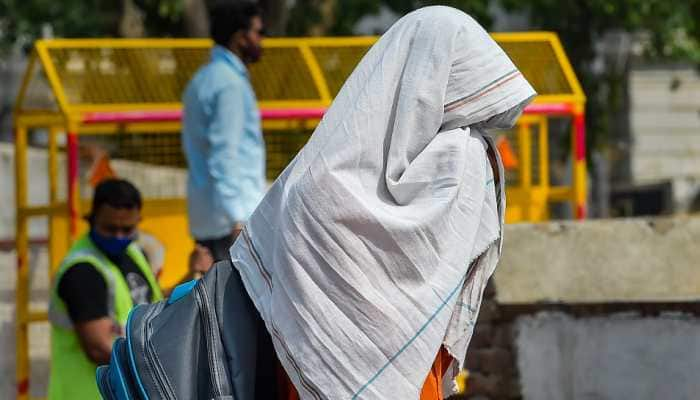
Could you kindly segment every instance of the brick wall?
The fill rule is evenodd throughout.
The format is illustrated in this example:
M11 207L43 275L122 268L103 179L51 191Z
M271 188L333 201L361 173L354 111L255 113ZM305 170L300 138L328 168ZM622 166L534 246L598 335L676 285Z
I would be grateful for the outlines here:
M467 383L467 390L464 395L452 396L452 400L517 400L522 398L517 366L513 318L497 303L495 293L495 286L492 279L487 286L475 330L466 359L466 368L469 372Z
M612 325L644 322L668 326L673 347L694 346L687 338L679 337L673 330L674 322L689 323L684 329L692 329L700 320L700 302L643 302L556 304L552 303L514 304L499 304L496 299L496 289L492 279L487 287L472 341L467 354L466 365L469 374L466 394L453 396L449 400L508 400L537 399L527 395L521 380L529 378L518 370L523 367L523 360L518 364L519 346L528 341L528 337L518 337L519 322L526 320L531 322L539 316L562 316L565 324L575 320L584 325L593 321L592 326L597 324ZM668 338L651 338L657 348L640 349L640 354L631 354L630 358L644 358L643 353L648 350L650 357L654 351L665 357L672 350L658 350L663 343L669 344ZM587 390L600 392L600 399L616 398L592 383ZM528 366L537 369L550 370L555 367L556 359L541 364ZM552 386L565 386L569 383L559 382L560 376L551 376ZM561 343L552 343L549 351L559 347ZM575 333L564 334L575 342ZM609 350L602 348L599 357L605 358L604 353ZM661 379L655 372L649 379ZM628 382L620 381L618 385L622 387ZM679 387L678 398L684 398ZM686 332L688 336L693 336L693 332ZM685 382L681 376L677 381ZM631 341L639 339L630 336ZM587 363L582 359L582 366ZM603 363L600 368L607 368Z

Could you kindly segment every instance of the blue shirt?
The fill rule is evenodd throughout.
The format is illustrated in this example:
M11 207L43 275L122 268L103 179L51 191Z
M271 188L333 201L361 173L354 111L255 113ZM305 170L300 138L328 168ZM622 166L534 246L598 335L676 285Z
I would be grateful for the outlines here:
M190 232L194 238L199 240L220 238L231 233L235 223L247 220L263 196L265 188L265 147L260 125L260 116L255 95L249 80L247 69L240 59L228 50L220 46L216 46L212 49L210 62L198 70L186 88L183 97L183 115L182 144L188 165L188 212Z

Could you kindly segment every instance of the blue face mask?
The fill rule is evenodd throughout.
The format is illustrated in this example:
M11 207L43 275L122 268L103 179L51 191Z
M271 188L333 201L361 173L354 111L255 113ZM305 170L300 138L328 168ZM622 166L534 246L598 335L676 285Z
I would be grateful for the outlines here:
M105 236L98 233L93 229L91 229L89 234L90 238L97 247L108 255L113 256L117 256L124 253L129 245L134 240L134 236L120 238L120 237Z

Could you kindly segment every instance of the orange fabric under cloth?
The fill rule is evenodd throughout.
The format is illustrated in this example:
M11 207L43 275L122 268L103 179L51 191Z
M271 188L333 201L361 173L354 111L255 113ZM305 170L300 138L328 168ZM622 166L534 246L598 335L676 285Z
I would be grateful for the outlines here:
M451 362L451 358L447 350L442 346L423 385L420 397L420 400L444 400L442 389L443 377ZM292 383L284 371L281 365L278 364L277 373L278 382L280 389L281 387L279 400L299 400L299 397Z

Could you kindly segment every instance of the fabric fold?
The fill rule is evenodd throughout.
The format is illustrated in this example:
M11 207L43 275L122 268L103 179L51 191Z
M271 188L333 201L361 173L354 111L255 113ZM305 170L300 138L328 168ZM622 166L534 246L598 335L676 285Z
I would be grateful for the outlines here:
M244 232L231 249L231 258L270 333L282 364L303 399L417 399L426 376L441 346L445 346L453 357L454 371L463 363L485 285L499 258L505 199L502 167L494 174L486 151L496 149L485 130L513 123L535 92L503 51L471 17L453 8L436 6L420 9L400 19L369 51L354 70L304 148L277 179L248 222Z

